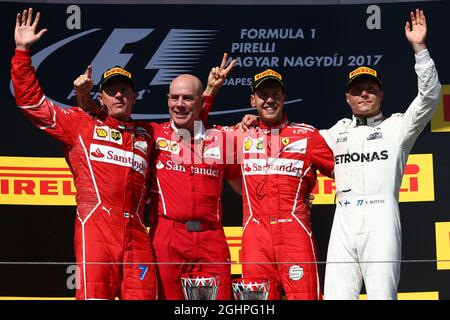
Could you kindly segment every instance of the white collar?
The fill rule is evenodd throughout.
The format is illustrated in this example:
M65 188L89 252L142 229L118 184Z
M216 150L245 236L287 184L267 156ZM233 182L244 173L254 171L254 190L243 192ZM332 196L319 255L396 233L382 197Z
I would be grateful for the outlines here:
M368 126L372 126L372 127L377 125L385 119L381 111L380 112L380 113L374 116L366 118L364 117L358 117L354 115L352 117L352 126L355 127L363 125Z
M194 141L199 140L204 140L205 136L205 131L206 131L202 121L200 120L196 120L194 124L194 138L193 136ZM178 128L173 120L170 121L171 126L175 133L179 133L180 128ZM189 131L185 129L181 129L187 131Z

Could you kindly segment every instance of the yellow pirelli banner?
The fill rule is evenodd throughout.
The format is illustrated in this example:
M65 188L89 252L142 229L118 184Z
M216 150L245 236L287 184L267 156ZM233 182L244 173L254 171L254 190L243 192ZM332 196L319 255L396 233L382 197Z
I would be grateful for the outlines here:
M242 242L242 227L224 227L227 242L229 247L231 259L231 270L232 274L241 274L242 269L242 265L238 263L242 260L240 258Z
M450 222L435 222L436 242L436 248L437 270L450 270Z
M16 157L0 157L0 204L35 205L75 205L75 198L76 190L73 183L73 177L67 164L64 158Z
M75 197L76 191L70 170L64 158L24 157L0 157L0 204L37 205L75 205ZM432 154L411 154L408 159L405 169L400 191L400 201L406 202L423 201L434 201L434 187ZM333 204L335 195L335 185L333 180L318 174L318 180L313 193L315 197L314 204Z
M438 107L431 121L431 132L450 132L450 85L446 84L442 85L441 96L440 101L439 99Z

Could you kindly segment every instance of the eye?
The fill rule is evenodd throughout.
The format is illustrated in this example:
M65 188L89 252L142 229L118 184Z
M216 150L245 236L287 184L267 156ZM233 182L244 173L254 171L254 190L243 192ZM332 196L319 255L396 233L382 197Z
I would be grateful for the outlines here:
M281 97L281 95L277 94L275 94L271 97L275 100L279 100Z
M370 87L366 89L366 91L372 94L376 94L378 92L378 88L374 87Z

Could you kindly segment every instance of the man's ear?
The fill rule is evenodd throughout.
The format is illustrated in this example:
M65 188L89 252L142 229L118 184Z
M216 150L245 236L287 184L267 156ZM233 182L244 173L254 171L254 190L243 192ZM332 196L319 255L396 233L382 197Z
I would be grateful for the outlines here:
M345 93L345 96L347 104L350 106L349 99L348 97L349 93L347 93L349 92Z
M99 105L100 103L101 107L104 107L105 106L103 102L102 96L100 93L98 96Z
M256 101L255 96L256 95L252 94L250 96L250 103L252 107L256 108Z

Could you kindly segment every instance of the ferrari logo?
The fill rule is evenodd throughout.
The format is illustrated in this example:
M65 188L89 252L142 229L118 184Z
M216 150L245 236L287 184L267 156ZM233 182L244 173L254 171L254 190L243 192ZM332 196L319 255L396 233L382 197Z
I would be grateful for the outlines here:
M285 147L288 143L289 145L289 138L285 138L287 137L283 138L282 139L282 143Z

